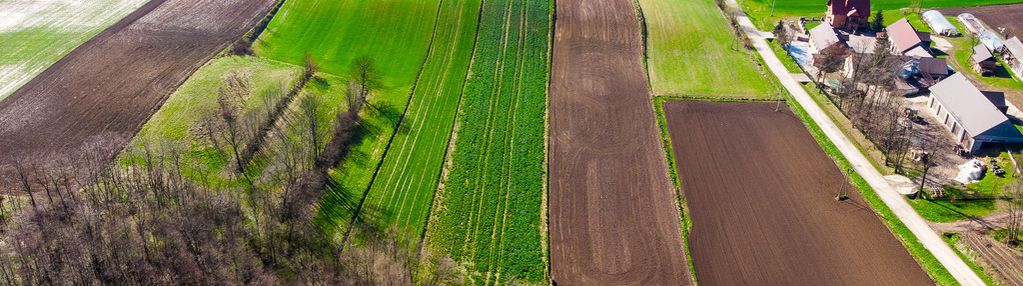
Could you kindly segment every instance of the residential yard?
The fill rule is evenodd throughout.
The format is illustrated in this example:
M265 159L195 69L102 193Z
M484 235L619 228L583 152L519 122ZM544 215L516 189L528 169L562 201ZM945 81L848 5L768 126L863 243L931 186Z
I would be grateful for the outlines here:
M744 48L742 42L735 37L729 21L712 0L677 1L659 0L639 0L648 32L647 40L648 50L648 71L654 95L705 98L777 98L777 91L765 77L755 55Z
M94 1L0 1L0 101L77 47L147 2L143 0L96 0Z

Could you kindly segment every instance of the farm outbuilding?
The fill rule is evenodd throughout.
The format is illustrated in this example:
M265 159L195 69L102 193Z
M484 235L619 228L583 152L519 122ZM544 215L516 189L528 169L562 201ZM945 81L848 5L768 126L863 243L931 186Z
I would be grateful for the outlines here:
M978 89L961 73L957 73L931 87L931 94L928 104L939 120L952 134L955 140L965 150L976 152L988 144L1003 143L1018 143L1023 142L1023 137L1006 115L982 92Z
M994 53L999 53L1003 51L1004 47L1004 43L998 34L989 30L984 30L979 33L977 37L980 42L990 51Z
M959 15L958 14L957 18L964 26L969 32L974 34L978 34L986 29L982 22L973 15L969 13L963 13Z
M997 66L997 61L994 57L992 53L982 44L977 44L973 49L973 53L971 57L972 64L973 69L977 72L983 76L989 76L996 70Z
M934 33L947 36L960 36L961 34L959 30L940 12L935 10L930 10L925 12L921 15L923 19L929 26Z
M1015 73L1017 77L1023 77L1023 42L1017 37L1013 37L1005 42L1005 47L1003 51L1003 58L1011 70Z

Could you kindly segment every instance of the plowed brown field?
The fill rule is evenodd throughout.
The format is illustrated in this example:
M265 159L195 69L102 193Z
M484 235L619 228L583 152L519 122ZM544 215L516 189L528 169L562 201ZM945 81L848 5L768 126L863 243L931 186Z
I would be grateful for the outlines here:
M834 162L823 152L798 118L782 105L782 111L775 112L776 103L733 103L686 101L674 101L663 104L692 225L689 240L696 274L700 285L934 285L931 280L864 201L858 191L848 183ZM841 189L847 190L850 199L842 202L834 199Z
M216 53L235 40L252 27L274 4L275 0L153 0L121 21L78 48L0 103L0 172L15 163L43 165L88 151L107 156L119 151L175 89L192 73Z
M643 67L641 31L631 0L598 1L576 0L558 0L557 5L550 101L550 233L552 278L559 285L672 285L689 284L690 279L681 240L679 217L659 137Z
M975 7L950 8L946 9L938 9L946 16L950 16L955 17L962 13L971 13L993 29L1006 28L1007 38L1015 36L1023 38L1023 4L1009 4L1007 5L999 5ZM960 31L964 33L969 31Z

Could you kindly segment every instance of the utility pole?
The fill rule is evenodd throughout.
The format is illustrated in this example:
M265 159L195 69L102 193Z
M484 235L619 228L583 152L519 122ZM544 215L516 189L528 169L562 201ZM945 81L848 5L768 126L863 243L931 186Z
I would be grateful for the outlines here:
M777 0L773 0L771 10L770 15L772 18L774 13L775 7Z

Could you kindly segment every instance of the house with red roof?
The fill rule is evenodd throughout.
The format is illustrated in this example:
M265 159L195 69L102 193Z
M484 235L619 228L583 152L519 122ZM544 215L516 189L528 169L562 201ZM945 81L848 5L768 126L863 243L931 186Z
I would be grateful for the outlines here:
M852 30L857 30L867 25L871 7L870 0L829 0L827 3L828 8L826 14L825 21L837 29Z

